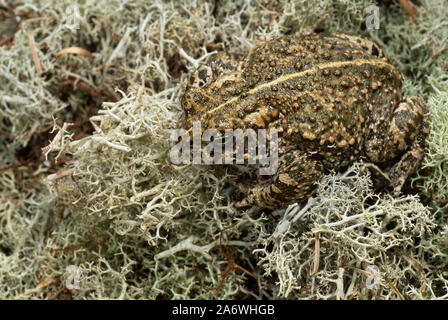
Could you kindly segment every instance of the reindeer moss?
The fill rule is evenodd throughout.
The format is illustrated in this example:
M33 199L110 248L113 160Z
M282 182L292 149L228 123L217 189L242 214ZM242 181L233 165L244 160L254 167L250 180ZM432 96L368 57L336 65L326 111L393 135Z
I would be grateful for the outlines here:
M448 191L448 71L447 67L448 9L443 0L419 1L418 15L414 22L397 2L377 2L380 9L380 30L367 30L365 9L372 1L220 1L216 2L202 1L80 1L73 7L73 1L27 1L15 1L2 10L13 14L0 31L0 37L6 36L0 51L0 299L414 299L446 299L448 295L448 235L446 195ZM406 186L407 193L396 199L386 192L376 193L369 175L360 173L361 164L356 164L343 173L328 174L319 184L318 194L307 204L298 204L272 212L254 208L236 210L233 205L241 196L231 183L236 172L223 167L219 174L200 165L174 165L169 162L170 134L182 116L180 101L190 73L215 50L225 50L240 56L260 40L283 34L320 31L353 33L376 40L404 74L406 93L422 95L427 101L431 119L431 132L423 167ZM68 47L82 48L91 54L56 54ZM38 75L29 39L34 38L35 49L42 73ZM373 278L375 286L368 288Z

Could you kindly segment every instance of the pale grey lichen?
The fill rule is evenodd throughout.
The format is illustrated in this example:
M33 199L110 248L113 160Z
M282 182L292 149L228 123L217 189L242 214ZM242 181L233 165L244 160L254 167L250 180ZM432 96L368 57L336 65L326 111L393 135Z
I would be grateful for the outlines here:
M217 6L207 1L84 1L79 3L79 30L67 28L72 1L22 1L7 10L17 13L21 10L38 19L21 22L13 40L0 48L0 299L49 299L233 299L237 298L344 299L446 299L448 294L448 235L446 195L448 191L448 90L447 69L448 10L442 0L422 1L417 19L414 23L397 2L380 4L380 30L364 30L365 9L372 1L218 1ZM344 173L333 173L324 177L315 196L307 205L297 204L288 209L265 212L259 209L237 210L232 205L241 196L230 182L236 172L223 168L218 173L199 165L175 166L169 162L170 134L182 114L180 100L190 72L213 51L223 49L238 57L259 41L286 33L322 31L355 33L378 41L404 74L406 93L424 95L431 115L431 133L423 167L407 186L413 194L394 199L387 192L375 193L369 175L360 173L360 164L356 164ZM39 76L30 52L29 33L34 36L37 54L43 73ZM79 47L89 50L92 56L54 53L68 47ZM75 132L76 127L89 120L92 131ZM26 152L44 147L42 157L31 158Z
M342 299L355 298L398 298L391 287L403 292L410 283L426 284L415 266L409 264L408 258L418 256L418 248L414 242L431 234L436 225L429 209L422 205L417 196L410 196L397 199L387 194L374 196L371 189L371 183L368 176L359 174L360 165L355 165L343 174L325 176L319 184L319 189L313 205L308 209L306 214L302 213L297 222L291 225L283 236L275 238L273 234L264 234L264 248L255 250L261 256L260 263L265 270L266 274L277 273L279 277L280 294L286 297L293 296L307 298L327 299L334 298ZM383 279L378 283L381 289L369 293L366 287L366 268L369 264L379 268L379 275Z

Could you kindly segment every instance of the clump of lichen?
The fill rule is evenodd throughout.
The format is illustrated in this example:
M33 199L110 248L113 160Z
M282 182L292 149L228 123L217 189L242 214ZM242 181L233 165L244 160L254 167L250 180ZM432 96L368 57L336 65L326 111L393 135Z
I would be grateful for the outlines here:
M374 195L371 189L371 182L368 176L359 174L360 166L356 164L343 174L326 175L319 184L317 195L310 207L300 210L290 206L274 233L264 233L264 248L255 250L261 255L260 263L267 274L278 273L279 293L283 296L324 299L380 298L384 299L415 298L413 291L428 287L428 278L433 279L438 273L436 268L425 266L423 260L419 259L421 247L415 240L431 237L436 226L434 217L430 210L421 204L417 196L410 196L397 199L388 194ZM371 267L376 269L376 274L371 274ZM371 276L372 284L366 281ZM437 297L432 294L431 298Z
M446 27L448 12L443 1L422 1L414 22L396 2L380 2L380 30L365 30L366 8L371 1L259 1L255 2L221 1L212 4L207 1L85 1L75 6L69 1L23 1L8 8L12 13L27 12L19 25L13 40L0 47L0 141L0 298L95 299L225 299L248 298L331 299L412 299L447 298L448 286L447 192L448 186L448 119ZM394 199L386 191L374 194L369 176L361 173L359 163L342 173L331 173L321 181L316 195L310 202L271 212L258 209L236 210L233 205L240 195L230 182L236 173L223 167L218 174L201 165L173 165L169 160L170 136L182 114L180 101L189 73L216 50L225 50L240 56L259 40L287 33L315 31L350 32L376 40L404 73L406 93L424 95L430 111L431 131L424 165L407 188L411 193ZM42 71L39 76L30 49L30 34L34 37L35 47ZM91 54L54 54L67 47L81 47ZM79 10L78 29L71 27L74 9Z

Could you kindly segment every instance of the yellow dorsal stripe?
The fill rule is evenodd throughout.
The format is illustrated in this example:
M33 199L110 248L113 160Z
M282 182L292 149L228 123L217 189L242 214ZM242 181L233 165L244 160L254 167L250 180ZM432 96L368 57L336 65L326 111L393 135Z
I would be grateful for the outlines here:
M210 114L223 107L239 99L243 94L249 95L254 93L262 89L270 87L277 84L291 79L300 77L316 73L318 69L335 68L348 66L353 65L360 66L364 64L368 64L377 66L381 66L379 65L390 67L391 69L395 69L391 64L379 59L357 59L359 60L347 61L343 61L323 63L315 66L315 68L310 69L303 71L295 73L289 74L284 75L270 82L264 83L259 85L248 91L237 96L232 98L218 106L208 111L206 114Z

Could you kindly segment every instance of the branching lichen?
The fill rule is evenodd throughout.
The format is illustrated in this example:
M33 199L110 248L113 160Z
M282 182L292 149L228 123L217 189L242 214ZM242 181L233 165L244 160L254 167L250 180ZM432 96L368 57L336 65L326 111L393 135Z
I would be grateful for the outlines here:
M265 234L264 248L255 250L261 256L260 263L266 274L277 273L279 277L280 294L285 297L291 296L324 299L337 298L341 299L354 298L401 298L391 291L392 286L400 292L406 292L409 284L417 282L423 285L424 281L415 265L409 265L409 261L420 255L414 242L431 236L435 227L434 218L430 211L420 203L417 197L411 196L396 199L387 194L381 195L373 195L369 176L359 174L360 165L355 165L344 174L326 175L319 184L319 189L313 205L295 223L291 223L287 232L280 236ZM370 265L376 266L382 279L379 289L369 293L366 286L367 273L364 269ZM427 272L437 274L430 267ZM408 269L410 275L404 276Z
M236 298L347 299L447 299L448 285L448 235L446 195L448 191L448 104L446 71L448 28L448 10L443 0L422 1L414 23L397 2L380 4L380 30L364 30L365 9L372 1L218 1L82 1L73 6L73 1L21 1L7 9L21 19L13 38L0 47L0 299L232 299ZM431 132L423 168L405 188L410 194L393 199L386 190L376 194L369 176L361 173L359 163L342 173L333 173L324 177L314 198L306 204L296 204L286 210L264 211L260 209L236 210L232 204L241 196L231 183L237 173L227 167L215 172L201 165L173 165L169 159L171 129L176 128L182 112L179 102L190 72L216 51L225 50L239 57L259 41L287 33L315 31L350 32L376 40L404 73L406 93L425 96L431 116ZM60 54L61 50L70 47L82 48L85 54ZM36 69L36 56L43 72L39 75ZM72 26L75 10L77 29Z

